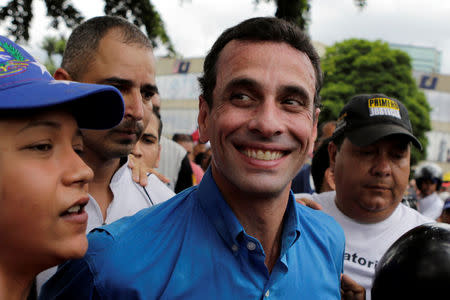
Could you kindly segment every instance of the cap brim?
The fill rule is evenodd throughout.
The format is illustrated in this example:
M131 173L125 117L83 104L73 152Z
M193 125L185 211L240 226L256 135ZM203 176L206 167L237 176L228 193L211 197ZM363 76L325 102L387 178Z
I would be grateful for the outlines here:
M55 80L51 81L35 81L19 86L6 89L1 91L0 109L24 109L43 108L61 104L70 104L70 109L77 121L80 128L91 129L106 129L111 128L119 124L123 117L124 113L124 102L119 90L111 86L106 85L88 84L69 81L64 81Z
M394 124L377 124L356 129L349 132L345 132L345 136L354 144L361 147L369 145L385 137L392 135L403 135L408 137L411 141L414 146L420 150L422 150L422 146L418 139L413 135L406 129L398 125Z

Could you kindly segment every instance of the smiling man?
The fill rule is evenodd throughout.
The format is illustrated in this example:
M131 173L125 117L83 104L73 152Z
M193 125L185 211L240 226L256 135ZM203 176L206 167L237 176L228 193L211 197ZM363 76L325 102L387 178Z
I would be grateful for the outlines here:
M307 36L294 25L275 18L254 18L225 31L218 39L205 59L204 75L200 80L202 91L200 98L198 119L201 143L210 141L213 155L211 165L199 185L186 190L166 202L93 232L89 237L90 247L85 258L65 264L49 284L45 299L69 299L73 294L79 299L101 298L106 299L257 299L273 297L280 299L340 299L340 275L343 266L344 238L342 229L330 216L296 203L290 189L291 181L312 149L316 134L319 101L318 94L322 83L318 57Z
M313 199L322 205L323 211L334 217L344 229L346 240L344 263L344 272L366 289L367 299L370 299L370 289L378 261L393 242L403 234L414 227L433 220L426 218L416 211L400 203L409 180L411 144L421 150L421 145L413 134L407 110L401 102L381 94L359 95L352 98L342 110L330 143L328 147L331 169L334 175L336 191L313 195Z

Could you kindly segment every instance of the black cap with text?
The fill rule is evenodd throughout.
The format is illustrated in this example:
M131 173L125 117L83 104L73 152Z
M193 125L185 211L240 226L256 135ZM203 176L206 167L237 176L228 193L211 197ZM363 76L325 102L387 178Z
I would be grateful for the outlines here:
M355 96L347 103L341 111L338 119L336 128L332 136L332 140L344 134L352 143L358 146L367 146L387 136L394 135L404 135L409 137L414 146L421 150L422 146L418 139L414 136L406 107L398 100L381 94L364 94Z

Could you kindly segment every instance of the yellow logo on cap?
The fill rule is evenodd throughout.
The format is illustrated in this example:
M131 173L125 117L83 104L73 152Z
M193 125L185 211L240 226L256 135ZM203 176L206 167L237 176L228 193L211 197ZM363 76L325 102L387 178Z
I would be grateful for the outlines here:
M386 98L372 98L368 100L369 116L389 116L401 119L400 112L400 110L397 102L393 100Z

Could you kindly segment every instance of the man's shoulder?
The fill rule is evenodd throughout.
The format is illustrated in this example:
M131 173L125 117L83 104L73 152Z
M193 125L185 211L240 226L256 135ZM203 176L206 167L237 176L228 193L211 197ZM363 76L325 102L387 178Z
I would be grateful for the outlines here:
M398 209L400 214L400 218L398 219L402 220L402 223L415 227L426 223L434 222L436 221L420 213L416 210L409 207L401 203L400 203L397 209Z
M297 211L301 225L304 229L310 230L315 233L321 232L321 237L327 236L333 239L340 240L345 240L344 232L340 224L332 217L326 213L321 210L317 210L310 208L296 202Z

